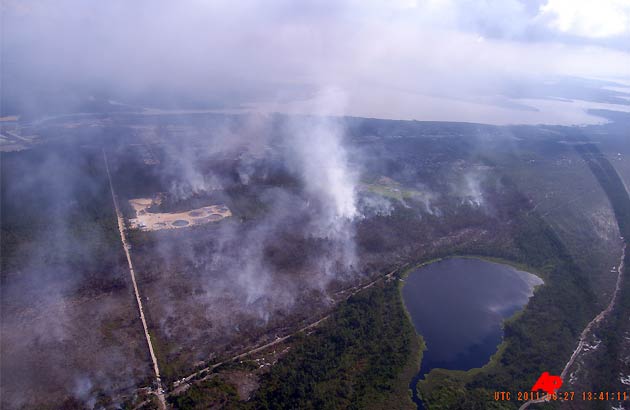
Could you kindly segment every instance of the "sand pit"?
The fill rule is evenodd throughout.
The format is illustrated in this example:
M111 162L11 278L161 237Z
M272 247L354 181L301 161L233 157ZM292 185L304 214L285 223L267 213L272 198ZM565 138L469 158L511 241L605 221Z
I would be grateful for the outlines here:
M212 205L196 209L175 213L153 213L146 211L155 201L150 198L137 198L129 201L136 213L136 217L129 220L132 228L147 231L152 231L166 229L174 229L216 222L233 215L227 206L221 205Z

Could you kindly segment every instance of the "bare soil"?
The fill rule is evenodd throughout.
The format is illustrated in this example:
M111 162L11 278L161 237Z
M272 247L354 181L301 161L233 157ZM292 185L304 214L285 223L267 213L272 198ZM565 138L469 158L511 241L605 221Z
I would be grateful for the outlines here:
M223 205L213 205L181 212L173 213L154 213L146 211L157 200L149 198L138 198L128 201L136 213L136 217L129 220L132 228L147 231L153 231L165 229L174 229L209 223L219 221L225 218L232 216L230 209Z

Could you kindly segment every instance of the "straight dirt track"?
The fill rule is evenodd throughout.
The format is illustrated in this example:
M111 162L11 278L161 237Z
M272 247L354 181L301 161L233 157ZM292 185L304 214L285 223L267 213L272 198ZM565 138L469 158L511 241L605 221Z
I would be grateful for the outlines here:
M156 379L157 389L156 394L159 400L162 409L166 409L166 402L163 392L159 368L152 344L145 317L142 302L137 283L130 253L130 247L127 240L124 227L124 220L118 204L118 201L114 189L108 164L107 155L103 149L103 155L113 201L116 213L119 231L128 263L130 275L138 307L139 313L150 354Z

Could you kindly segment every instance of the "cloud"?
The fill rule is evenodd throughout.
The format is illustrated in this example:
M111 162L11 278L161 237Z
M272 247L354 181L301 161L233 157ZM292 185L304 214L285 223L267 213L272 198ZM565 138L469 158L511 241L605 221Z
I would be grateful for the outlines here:
M618 36L630 33L630 3L626 0L608 0L595 2L587 0L549 0L540 10L540 16L549 18L549 26L561 32L583 37L600 38Z
M352 0L295 2L157 1L87 3L75 0L32 1L8 2L4 9L3 98L5 109L38 109L50 99L46 107L80 112L82 97L103 95L114 100L146 107L237 109L245 108L266 111L303 111L322 89L336 87L347 95L346 112L356 115L426 120L439 119L510 123L567 122L533 105L517 110L519 96L513 92L520 84L552 82L563 76L630 79L630 55L627 48L627 7L619 0L610 0L579 7L556 0L529 2L517 0L426 0L385 2ZM568 123L590 123L594 119L583 112ZM540 96L540 98L569 98L561 94Z

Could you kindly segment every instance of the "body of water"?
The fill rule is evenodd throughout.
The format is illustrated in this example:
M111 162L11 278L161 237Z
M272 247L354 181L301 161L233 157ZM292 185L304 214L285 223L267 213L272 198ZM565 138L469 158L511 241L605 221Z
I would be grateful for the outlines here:
M502 322L524 306L532 295L534 287L543 283L537 276L516 269L510 266L471 258L450 258L421 267L409 274L402 290L404 302L411 316L416 331L422 335L427 345L419 372L411 382L415 402L422 409L422 405L415 392L415 385L433 368L464 370L483 366L496 351L502 339Z

